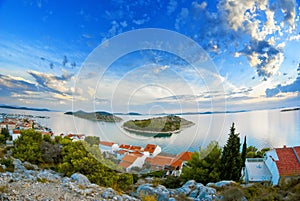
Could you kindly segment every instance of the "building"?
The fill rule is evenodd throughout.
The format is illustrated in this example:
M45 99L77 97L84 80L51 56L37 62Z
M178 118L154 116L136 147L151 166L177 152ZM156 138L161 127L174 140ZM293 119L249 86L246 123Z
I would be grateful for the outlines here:
M161 151L161 147L157 145L153 144L147 144L143 151L144 153L148 152L149 156L150 157L154 157L160 153Z
M103 152L106 152L110 153L112 154L118 150L119 149L119 145L113 142L104 141L100 141L99 144L99 148L103 154Z
M120 163L119 162L119 167L121 167L124 171L129 172L133 167L142 168L146 158L146 156L142 154L143 155L131 154L126 154L122 159Z
M281 179L285 179L296 178L300 177L300 146L294 147L288 147L284 146L283 148L276 148L269 151L265 153L264 158L258 159L247 159L245 163L245 167L243 170L244 182L260 182L267 181L274 185L278 185Z

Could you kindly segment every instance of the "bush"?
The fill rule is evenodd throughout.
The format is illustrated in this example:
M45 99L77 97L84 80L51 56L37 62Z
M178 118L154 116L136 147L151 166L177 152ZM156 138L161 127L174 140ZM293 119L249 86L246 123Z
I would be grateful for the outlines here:
M244 193L238 188L236 187L232 187L228 189L223 192L223 197L222 201L242 201L244 197Z
M6 171L13 172L14 172L14 167L13 160L10 158L4 158L0 160L0 164L3 165L7 166L6 167Z

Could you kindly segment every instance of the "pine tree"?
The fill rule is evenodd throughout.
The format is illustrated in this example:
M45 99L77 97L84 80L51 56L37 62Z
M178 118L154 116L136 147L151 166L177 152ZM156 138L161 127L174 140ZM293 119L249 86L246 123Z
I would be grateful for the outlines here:
M221 179L226 180L232 180L237 181L240 179L241 173L241 163L240 146L240 142L239 133L235 133L235 128L233 123L231 129L230 127L230 132L229 137L223 149L221 160L220 170L221 174Z
M247 153L247 149L246 136L244 138L244 143L243 144L241 158L242 162L241 167L245 167L245 162Z

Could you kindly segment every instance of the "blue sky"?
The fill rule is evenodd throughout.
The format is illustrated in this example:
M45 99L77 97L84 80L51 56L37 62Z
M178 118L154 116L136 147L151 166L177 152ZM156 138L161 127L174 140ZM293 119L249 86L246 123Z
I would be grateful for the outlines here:
M91 109L121 112L134 111L146 113L164 112L226 110L263 109L279 107L299 107L300 97L300 41L299 2L292 0L269 1L265 0L252 0L241 3L237 0L201 1L174 0L160 1L124 1L120 0L110 1L84 1L76 2L69 0L58 1L42 0L1 0L0 8L0 102L4 104L64 110L79 109ZM198 63L196 68L201 71L195 71L190 63L173 54L153 49L133 52L115 59L111 66L103 73L91 68L85 77L80 77L84 64L95 49L121 34L129 31L146 28L166 29L186 36L198 44L209 58L213 71L206 70ZM128 45L129 41L121 41L120 48Z

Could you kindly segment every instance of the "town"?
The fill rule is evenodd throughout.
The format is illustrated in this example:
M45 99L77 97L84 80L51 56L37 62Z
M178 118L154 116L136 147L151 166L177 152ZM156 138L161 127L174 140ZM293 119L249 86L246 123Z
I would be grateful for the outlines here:
M165 175L180 176L183 168L192 157L193 153L188 151L182 152L176 155L167 154L162 152L162 148L158 145L152 144L148 144L144 147L134 145L105 141L99 140L99 148L104 158L114 158L119 168L126 172L138 173L141 174L156 171L163 171ZM243 181L246 183L268 182L275 186L278 185L281 179L300 178L300 146L290 147L283 146L282 148L274 148L264 153L263 158L246 158L244 166L241 173ZM21 136L21 130L33 129L39 132L43 135L48 135L54 139L55 135L50 128L45 127L37 122L35 117L28 115L14 115L2 113L0 116L0 130L7 129L11 137L6 143L8 145L12 145L14 140ZM68 138L74 141L85 140L86 135L82 134L69 134L59 134L59 136ZM41 119L45 117L37 117Z

